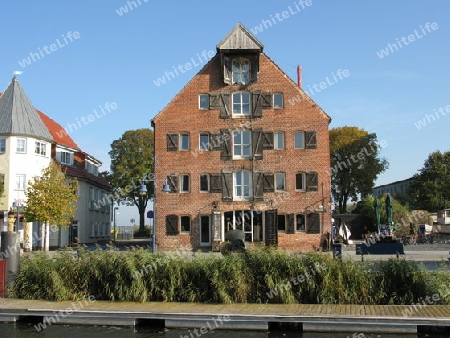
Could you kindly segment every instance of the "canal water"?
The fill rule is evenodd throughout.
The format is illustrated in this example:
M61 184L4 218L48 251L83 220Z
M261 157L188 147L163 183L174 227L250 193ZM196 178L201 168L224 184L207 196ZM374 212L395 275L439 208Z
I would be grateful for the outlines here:
M294 330L278 330L267 332L216 330L202 334L198 329L195 333L193 329L166 329L101 326L54 325L49 326L44 330L38 332L34 326L37 323L22 323L10 324L0 323L0 338L72 338L169 338L197 338L201 337L208 338L296 338L323 338L327 337L338 338L392 338L396 337L407 338L429 337L430 338L448 338L450 334L438 334L416 335L407 334L403 335L389 334L364 334L360 329L356 328L354 332L344 333L300 333Z

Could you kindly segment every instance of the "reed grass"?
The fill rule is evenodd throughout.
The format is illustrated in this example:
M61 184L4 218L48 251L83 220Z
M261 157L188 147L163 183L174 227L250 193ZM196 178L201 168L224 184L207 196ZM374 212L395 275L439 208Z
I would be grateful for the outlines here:
M98 300L143 302L150 301L224 303L244 303L365 304L369 305L408 304L440 292L442 296L437 304L450 304L450 289L442 289L450 284L450 271L426 271L419 265L399 258L375 263L333 259L330 255L323 253L294 254L271 248L259 248L225 256L215 255L197 255L188 257L171 254L153 254L146 250L132 249L128 251L106 250L80 251L75 256L73 252L62 252L51 258L40 251L21 258L21 266L9 296L18 298L60 301L65 300L78 300L92 295Z

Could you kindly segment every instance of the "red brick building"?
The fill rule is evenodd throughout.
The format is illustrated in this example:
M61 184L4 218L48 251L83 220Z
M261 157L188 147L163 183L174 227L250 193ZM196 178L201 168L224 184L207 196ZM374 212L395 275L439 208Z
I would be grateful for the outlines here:
M156 241L158 250L165 251L188 247L216 251L230 228L244 230L246 240L253 245L274 245L290 251L306 251L319 247L330 228L331 218L329 205L330 195L329 116L263 52L263 46L243 25L239 24L217 46L217 53L153 120L156 164L155 179L159 182L167 178L172 192L167 194L160 192L162 183L157 183L155 207Z

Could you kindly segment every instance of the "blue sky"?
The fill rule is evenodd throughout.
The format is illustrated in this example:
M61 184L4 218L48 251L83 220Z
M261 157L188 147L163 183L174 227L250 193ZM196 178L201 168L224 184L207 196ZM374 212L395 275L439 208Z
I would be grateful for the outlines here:
M448 93L450 74L448 59L450 54L449 1L399 0L390 2L349 0L341 1L312 0L302 5L299 0L257 1L229 1L225 4L207 0L177 1L133 1L119 0L102 1L72 0L59 1L53 0L27 1L6 1L0 13L0 27L2 34L0 61L0 91L4 91L16 70L24 71L19 80L35 106L65 127L97 112L93 121L72 129L70 135L81 148L103 162L103 170L108 170L110 144L127 130L150 127L150 121L200 69L201 64L158 86L154 83L173 67L190 62L204 51L215 51L215 47L239 21L255 33L255 27L260 27L257 37L264 45L264 52L296 81L296 67L301 64L303 71L303 87L310 95L332 118L331 128L346 125L356 126L377 134L379 141L385 141L381 155L389 161L390 168L377 179L377 185L408 178L419 170L430 153L436 150L449 150L445 140L450 122L450 97ZM349 75L319 91L307 90L338 73L339 69L348 71ZM116 102L117 108L108 112L105 106ZM28 58L28 66L22 62Z

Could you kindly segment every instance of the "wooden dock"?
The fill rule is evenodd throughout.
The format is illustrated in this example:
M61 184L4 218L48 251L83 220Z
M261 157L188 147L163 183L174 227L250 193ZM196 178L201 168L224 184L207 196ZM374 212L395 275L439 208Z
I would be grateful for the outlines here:
M303 332L354 332L357 327L358 332L371 333L415 333L431 330L450 333L450 306L431 305L399 306L341 305L275 304L210 304L155 302L138 303L95 301L54 302L10 299L0 299L0 322L32 321L36 323L42 322L47 325L64 324L131 326L142 325L151 325L172 328L186 328L202 330L227 329L268 330L272 327L294 327Z

